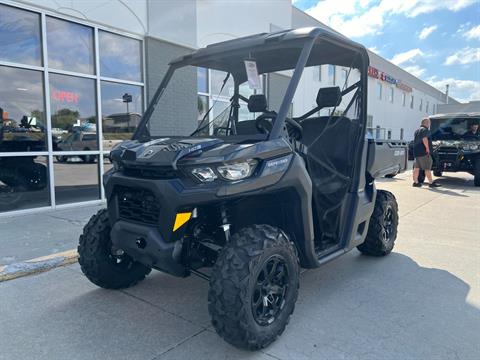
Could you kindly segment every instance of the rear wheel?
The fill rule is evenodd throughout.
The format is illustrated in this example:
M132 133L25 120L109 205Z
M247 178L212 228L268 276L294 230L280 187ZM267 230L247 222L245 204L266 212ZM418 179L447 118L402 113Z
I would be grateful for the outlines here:
M387 191L382 190L378 190L374 211L371 218L365 242L357 247L359 251L366 255L379 256L384 256L390 253L393 249L397 234L398 220L398 206L395 198L393 194Z
M474 185L478 187L479 185L480 187L480 156L478 156L475 161L474 170Z
M83 233L80 237L78 249L79 257L79 263L83 272L91 282L103 288L112 289L128 288L136 284L140 281L144 279L146 275L150 273L151 269L143 264L136 262L126 254L116 255L112 255L112 243L110 237L110 227L107 210L103 209L91 218L85 227Z
M441 170L433 170L433 172L434 176L439 177L441 177L443 173Z
M269 225L256 225L239 230L222 250L213 269L210 284L208 299L212 323L216 331L224 340L237 347L250 350L257 350L265 347L274 341L284 330L294 309L298 294L299 278L299 270L298 259L294 246L282 231Z

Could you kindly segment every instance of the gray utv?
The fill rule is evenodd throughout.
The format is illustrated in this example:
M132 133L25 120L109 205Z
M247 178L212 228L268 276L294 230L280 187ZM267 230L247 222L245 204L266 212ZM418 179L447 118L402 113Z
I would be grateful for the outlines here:
M100 211L86 225L78 248L80 265L85 275L100 287L118 289L135 285L154 269L179 277L195 274L209 281L208 306L214 328L223 339L237 347L253 350L266 347L284 331L297 300L300 268L316 268L356 247L366 255L383 256L391 253L397 235L398 215L397 202L391 192L376 190L374 178L388 174L393 160L379 154L374 141L366 139L368 54L364 47L337 34L321 28L306 28L272 33L264 33L211 45L172 61L132 139L116 146L109 155L114 167L103 175L108 208ZM156 107L174 80L174 74L191 67L212 69L227 73L223 85L232 77L234 85L229 104L223 113L209 121L209 112L191 129L183 125L182 107L173 112L176 96L167 96L166 108ZM304 68L329 63L349 68L344 87L320 88L316 96L316 106L301 116L292 117L290 108ZM261 75L287 71L289 81L278 109L273 109L264 94L254 93L247 98L240 91L247 80L254 84ZM183 136L161 123L171 117L178 121L178 128L185 130Z

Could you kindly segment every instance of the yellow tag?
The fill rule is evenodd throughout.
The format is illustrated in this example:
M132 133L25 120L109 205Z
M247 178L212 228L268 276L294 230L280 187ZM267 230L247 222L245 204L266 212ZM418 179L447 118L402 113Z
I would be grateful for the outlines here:
M192 213L190 212L186 212L188 213L177 213L175 221L173 228L173 231L175 231L187 222L188 222L191 217Z

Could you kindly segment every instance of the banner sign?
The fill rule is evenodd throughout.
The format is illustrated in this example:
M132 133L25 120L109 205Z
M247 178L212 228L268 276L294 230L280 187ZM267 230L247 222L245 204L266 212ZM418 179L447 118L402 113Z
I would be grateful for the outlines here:
M381 72L377 69L371 66L369 66L368 71L368 76L375 78L380 80L394 85L398 88L404 91L408 92L412 92L413 90L412 88L398 79L396 79L388 74L383 72Z

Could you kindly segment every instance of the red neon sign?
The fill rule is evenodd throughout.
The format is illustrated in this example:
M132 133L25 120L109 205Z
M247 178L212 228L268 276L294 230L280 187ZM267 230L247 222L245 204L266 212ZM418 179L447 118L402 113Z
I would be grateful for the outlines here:
M52 99L62 102L73 103L78 104L79 95L77 93L65 91L54 90L52 94Z

